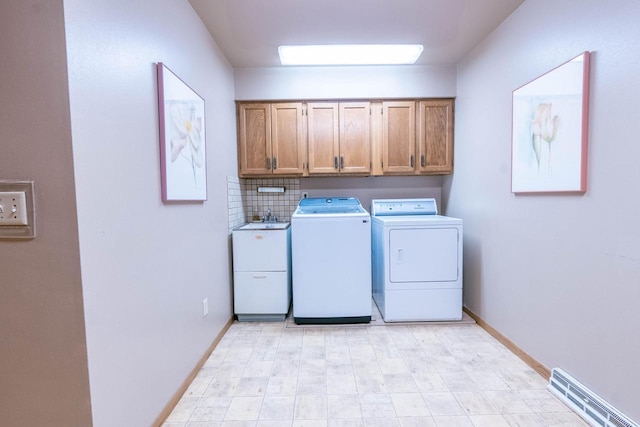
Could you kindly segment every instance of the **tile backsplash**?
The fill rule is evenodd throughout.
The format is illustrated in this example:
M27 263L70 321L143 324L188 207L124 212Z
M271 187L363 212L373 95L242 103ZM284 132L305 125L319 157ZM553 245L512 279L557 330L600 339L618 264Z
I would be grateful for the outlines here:
M299 179L293 178L246 179L228 176L227 180L228 200L229 230L253 220L254 215L262 218L270 209L272 215L276 216L279 221L290 221L292 213L296 208L301 197ZM284 187L284 193L258 193L258 187Z
M276 216L279 221L290 221L292 213L296 208L300 199L300 188L299 179L293 178L281 179L273 178L267 179L242 179L244 209L248 216L246 221L251 221L252 217L256 215L261 218L267 213L270 208L272 215ZM258 187L284 187L284 193L258 193Z
M228 218L228 223L229 231L247 222L245 217L248 215L245 211L242 194L242 189L241 180L237 177L227 176Z

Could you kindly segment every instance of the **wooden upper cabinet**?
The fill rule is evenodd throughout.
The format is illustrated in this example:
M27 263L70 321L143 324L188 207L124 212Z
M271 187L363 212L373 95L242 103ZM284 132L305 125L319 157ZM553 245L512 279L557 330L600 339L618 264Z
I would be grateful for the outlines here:
M309 102L307 106L307 117L309 168L309 175L336 174L356 174L365 175L370 173L371 167L370 113L369 102L347 102L343 103L327 102Z
M415 170L415 163L416 159L415 152L416 128L415 124L416 112L416 101L390 101L382 103L382 170L384 174L413 174Z
M453 172L453 99L446 99L442 100L419 101L418 134L418 142L417 144L419 156L418 163L418 172L426 174L449 174Z
M308 168L309 174L334 174L339 173L339 125L338 116L339 112L338 103L324 102L307 103L307 126L308 148Z
M270 104L266 103L261 103L257 104L238 104L238 152L239 176L256 175L263 175L271 173L271 113Z
M275 174L282 175L302 175L306 155L306 145L303 110L301 101L291 103L238 103L238 142L239 176L262 176Z
M303 109L301 102L294 102L290 103L281 103L271 104L271 137L272 155L271 167L273 174L290 175L298 175L302 174L305 160L305 135Z
M410 175L449 174L453 173L453 161L454 99L429 99L391 100L347 101L237 102L238 128L238 163L240 177L348 175Z
M344 103L339 103L340 153L339 163L340 169L340 173L353 174L370 174L371 168L370 103L368 102L346 102Z

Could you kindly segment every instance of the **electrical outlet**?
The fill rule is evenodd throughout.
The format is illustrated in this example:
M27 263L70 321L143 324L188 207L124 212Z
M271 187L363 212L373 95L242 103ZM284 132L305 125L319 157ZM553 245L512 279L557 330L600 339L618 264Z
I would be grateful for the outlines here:
M0 192L0 226L13 226L28 225L26 202L26 196L25 192Z
M202 302L203 306L203 317L206 317L208 314L208 298L204 298Z

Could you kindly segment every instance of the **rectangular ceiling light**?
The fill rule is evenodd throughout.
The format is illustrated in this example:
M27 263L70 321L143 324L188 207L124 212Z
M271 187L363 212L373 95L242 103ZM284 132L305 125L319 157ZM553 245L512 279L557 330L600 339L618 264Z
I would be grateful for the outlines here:
M405 44L399 45L385 44L379 45L368 44L364 45L287 45L279 46L278 51L282 65L387 65L414 64L423 50L423 46L419 44Z

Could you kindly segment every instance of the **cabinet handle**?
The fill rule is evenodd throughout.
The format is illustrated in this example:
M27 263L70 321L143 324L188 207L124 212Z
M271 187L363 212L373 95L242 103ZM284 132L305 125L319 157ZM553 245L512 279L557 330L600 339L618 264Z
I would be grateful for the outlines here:
M413 169L414 165L414 155L411 155L410 158L410 165Z
M266 279L267 277L267 275L260 275L254 274L252 277L255 279Z
M425 156L423 153L421 156L421 166L424 167L426 166L425 160Z
M338 169L338 160L337 156L334 156L334 168L337 169Z
M271 169L271 159L267 157L266 160L266 169L269 170Z
M276 170L277 168L277 159L275 156L273 159L273 170Z
M340 169L344 169L344 156L341 156L340 159Z

